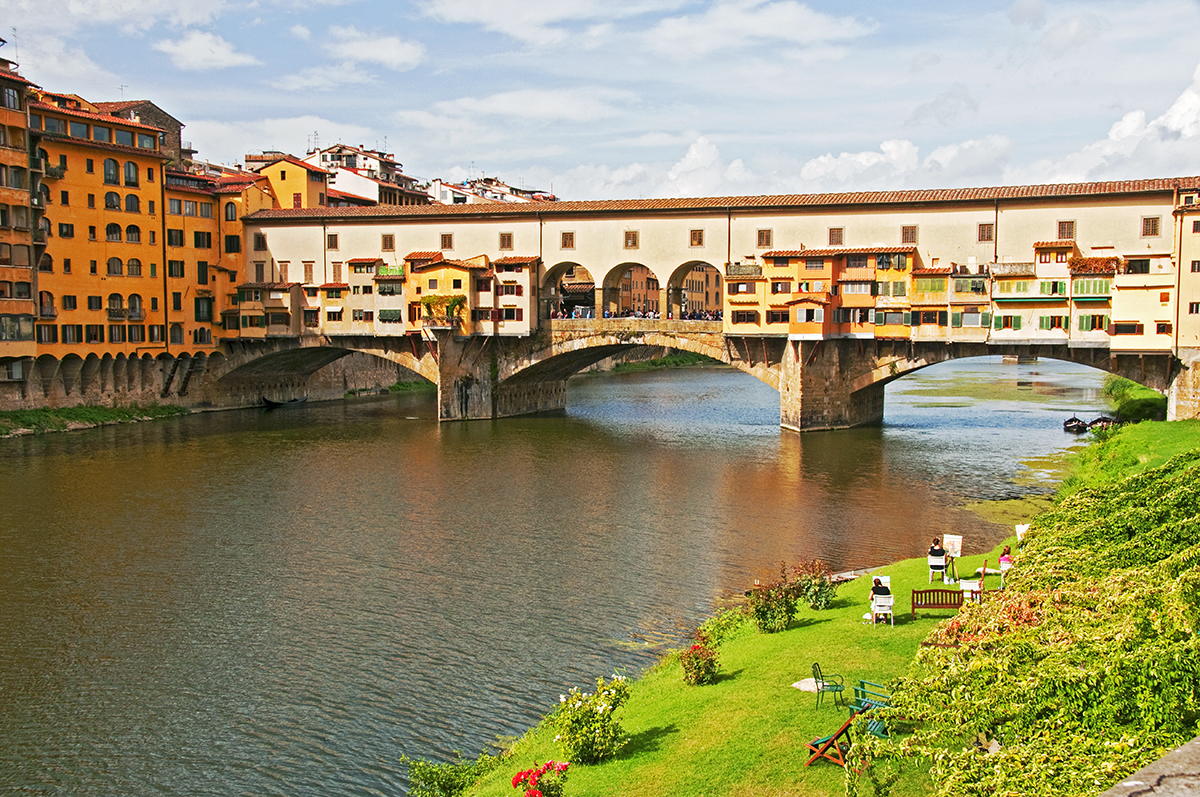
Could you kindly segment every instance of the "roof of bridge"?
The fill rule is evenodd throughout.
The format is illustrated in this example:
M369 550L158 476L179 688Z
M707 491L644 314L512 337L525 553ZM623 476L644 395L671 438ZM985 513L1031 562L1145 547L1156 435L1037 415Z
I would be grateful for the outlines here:
M245 217L252 221L318 218L394 218L440 216L540 216L560 214L711 211L739 209L779 209L844 205L987 202L1005 199L1042 199L1170 192L1176 189L1200 189L1200 176L1117 181L946 189L743 196L481 204L381 205L365 207L330 208L326 207L263 209Z

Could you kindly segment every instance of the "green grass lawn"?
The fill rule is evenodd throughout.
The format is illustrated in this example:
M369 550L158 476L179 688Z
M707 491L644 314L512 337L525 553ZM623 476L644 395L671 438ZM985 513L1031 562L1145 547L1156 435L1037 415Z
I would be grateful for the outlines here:
M6 411L0 412L0 434L6 434L15 429L30 429L36 432L59 431L66 429L70 423L90 424L119 423L190 414L190 410L172 405L150 405L142 406L133 405L124 407L82 406L48 409Z
M572 765L566 790L570 796L635 795L640 797L746 795L844 795L844 770L823 759L806 768L807 741L833 733L850 714L826 696L818 710L815 695L790 685L812 675L812 664L818 661L825 672L842 675L848 687L863 679L883 683L906 672L919 646L939 620L955 615L953 610L920 613L914 622L909 611L911 590L930 587L924 556L878 569L873 575L891 575L896 604L895 626L863 624L871 580L865 577L842 585L832 608L819 612L803 607L787 632L761 635L750 622L720 646L720 674L716 683L704 686L685 685L677 655L670 656L634 683L630 700L617 714L632 740L616 758L594 766ZM554 741L554 731L544 722L513 747L511 757L468 792L473 795L515 795L510 779L517 772L565 754ZM999 549L992 553L960 559L959 575L968 576L987 559L994 569ZM919 780L906 779L896 795L924 794L928 791ZM998 576L987 586L998 588Z

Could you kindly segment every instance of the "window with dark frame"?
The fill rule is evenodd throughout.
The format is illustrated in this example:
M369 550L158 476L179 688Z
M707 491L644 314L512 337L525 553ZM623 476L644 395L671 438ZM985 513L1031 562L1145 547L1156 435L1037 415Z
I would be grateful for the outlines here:
M978 242L994 242L994 223L980 223L978 226Z
M513 233L509 232L501 232L499 235L499 250L513 250Z
M828 239L829 245L843 245L844 241L844 228L829 228L828 235Z
M1076 236L1076 222L1072 220L1070 221L1058 221L1057 228L1058 233L1057 240L1073 240Z
M440 235L440 249L445 250L450 250L454 249L453 242L454 237L452 233L444 233Z
M768 248L773 246L773 229L759 229L757 232L757 248Z
M570 231L561 233L560 242L560 249L575 249L575 233Z
M639 231L629 230L624 231L624 249L637 249L639 246Z
M1142 237L1158 237L1160 234L1161 217L1143 217L1142 222Z
M700 247L704 246L704 229L694 229L690 231L690 246L695 247Z
M901 243L915 245L918 243L918 227L915 225L904 225L901 229Z

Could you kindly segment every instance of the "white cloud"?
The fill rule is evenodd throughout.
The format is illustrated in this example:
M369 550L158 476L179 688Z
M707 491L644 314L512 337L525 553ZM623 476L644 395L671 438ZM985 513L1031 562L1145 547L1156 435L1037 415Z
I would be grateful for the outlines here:
M335 40L324 45L324 49L335 57L345 61L376 64L397 71L406 71L418 65L424 56L425 50L424 46L418 42L409 42L394 36L384 36L360 31L352 26L345 27L333 26L329 29L331 35Z
M1013 142L1005 136L991 135L983 138L938 147L923 161L922 182L926 185L958 185L967 182L986 182L1002 174L1014 148Z
M1045 21L1045 0L1016 0L1008 11L1008 16L1012 23L1017 26L1026 25L1035 30L1041 27Z
M290 33L297 38L304 41L309 41L311 38L311 32L307 27L297 24L288 29Z
M947 126L961 121L963 117L978 111L980 105L970 94L966 86L957 82L950 89L931 100L916 107L907 121L908 124L920 124L934 122Z
M297 73L274 79L270 83L287 91L302 91L306 90L329 91L345 85L365 84L375 82L374 76L357 68L351 61L338 65L306 68Z
M177 41L165 40L153 45L155 49L168 54L176 67L186 71L205 71L238 66L257 65L262 63L252 55L237 52L232 44L216 34L195 30L191 30Z
M1039 44L1046 51L1059 55L1068 50L1092 43L1104 33L1105 25L1102 19L1092 14L1078 14L1063 19L1057 22L1042 35Z
M589 29L588 35L593 37L606 33L609 20L637 16L651 12L672 9L683 5L686 0L643 0L639 2L606 3L601 0L491 0L485 3L474 0L426 0L421 6L426 15L444 22L479 25L489 30L503 34L532 45L545 46L561 42L568 38L570 32L556 24L574 21L599 20L605 21Z
M378 133L366 127L334 121L311 115L283 118L272 118L231 122L211 119L189 120L187 124L188 137L195 143L197 149L208 159L225 163L238 163L246 153L266 150L277 150L302 155L312 143L311 137L316 133L322 146L335 142L360 143L375 141Z
M756 43L781 42L796 46L809 47L860 37L876 29L874 23L863 23L852 17L836 17L815 10L794 0L719 0L701 13L663 19L643 36L647 47L681 59L693 59L719 50L744 49Z
M1160 116L1148 121L1144 110L1129 111L1112 124L1105 138L1087 145L1060 159L1045 159L1030 165L1010 170L1009 179L1024 181L1082 181L1189 175L1198 173L1196 164L1200 162L1200 65L1193 74L1193 81Z
M578 89L550 90L527 89L500 93L481 98L467 97L437 103L436 107L445 115L459 117L472 116L480 119L490 116L515 117L531 121L558 121L587 122L617 115L622 112L609 101L623 101L629 96L625 93L598 87L576 88Z
M50 90L108 97L121 80L118 76L94 63L82 49L68 47L61 39L51 36L36 36L21 47L21 74L29 79Z
M801 180L821 190L834 190L847 185L882 187L894 184L895 178L904 176L915 171L919 164L919 149L913 142L905 140L888 140L881 143L879 151L867 151L855 153L844 152L837 156L826 154L810 160L804 164L800 171Z

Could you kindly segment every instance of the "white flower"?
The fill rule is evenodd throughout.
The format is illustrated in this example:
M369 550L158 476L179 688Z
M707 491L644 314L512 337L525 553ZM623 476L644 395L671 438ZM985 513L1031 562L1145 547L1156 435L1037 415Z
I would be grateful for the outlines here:
M566 696L561 694L560 695L560 703L564 703L566 699Z

